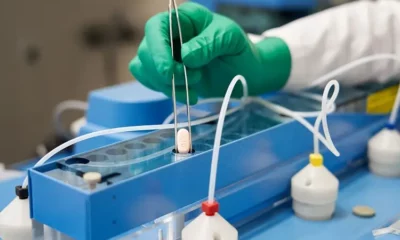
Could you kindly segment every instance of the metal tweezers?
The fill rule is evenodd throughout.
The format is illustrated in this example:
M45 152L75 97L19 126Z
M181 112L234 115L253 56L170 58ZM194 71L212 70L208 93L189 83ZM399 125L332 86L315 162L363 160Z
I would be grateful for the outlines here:
M173 34L173 23L172 18L175 14L179 34L180 42L181 47L183 45L183 41L180 21L178 8L175 0L169 0L169 18L170 38L171 52L173 61L174 61L174 57ZM190 145L190 152L192 152L192 135L191 126L190 111L189 96L189 92L187 72L186 66L183 64L185 82L186 92L186 108L187 112L189 137ZM175 145L175 151L178 152L177 143L177 115L176 94L175 79L175 75L173 72L172 79L172 96L173 100L174 120ZM176 10L174 15L173 10Z

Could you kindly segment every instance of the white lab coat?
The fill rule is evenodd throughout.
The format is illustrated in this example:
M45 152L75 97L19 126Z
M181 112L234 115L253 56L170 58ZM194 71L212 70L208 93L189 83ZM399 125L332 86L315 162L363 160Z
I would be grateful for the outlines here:
M292 67L290 77L285 87L288 90L295 90L309 86L312 81L325 74L345 64L369 55L385 53L392 53L400 56L400 2L395 0L382 0L378 1L357 1L337 7L297 20L282 27L266 31L262 36L251 36L252 40L257 41L264 37L278 37L284 40L290 49L292 60ZM356 84L371 80L383 82L400 73L400 64L390 60L381 60L363 65L342 75L337 79L344 85Z

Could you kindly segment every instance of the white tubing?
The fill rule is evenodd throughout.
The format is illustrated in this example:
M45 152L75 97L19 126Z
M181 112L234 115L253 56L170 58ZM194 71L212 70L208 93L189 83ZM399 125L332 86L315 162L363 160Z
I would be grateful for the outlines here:
M241 81L242 85L243 85L244 97L247 97L248 93L246 81L243 76L238 75L234 77L227 89L222 105L220 112L220 116L218 120L217 126L214 143L212 158L210 177L208 202L213 202L215 195L216 179L219 154L220 145L225 117L231 95L235 86L238 81Z
M319 129L321 121L322 121L324 133L325 137L330 145L334 147L333 141L332 141L329 130L327 122L327 107L331 106L335 101L339 93L339 83L335 80L331 80L326 86L323 93L321 104L321 111L315 122L314 127L314 153L319 153L319 143L318 138L316 133L319 133ZM328 96L330 89L333 85L334 91L332 97L331 97L328 102Z
M88 107L88 106L87 102L76 100L67 100L58 104L55 108L53 112L53 123L57 134L64 137L69 138L71 137L70 131L66 130L62 125L61 120L61 116L65 111L70 110L77 110L86 111Z
M290 92L290 94L297 96L303 97L312 100L322 103L322 96L318 94L313 93L301 92ZM302 112L296 111L296 113L303 117L315 117L319 116L320 112L321 111L311 112ZM332 104L332 105L327 106L327 112L328 114L332 113L336 111L336 105L334 101Z
M344 65L330 72L315 80L311 83L311 87L319 86L319 85L323 84L332 79L333 79L339 75L352 69L367 63L380 60L393 60L399 62L400 62L400 58L397 56L393 54L375 54L377 55L373 55L359 59Z
M288 109L284 107L269 103L269 102L255 98L254 98L250 100L252 100L261 104L267 108L271 109L271 110L276 112L290 117L296 120L305 127L311 132L316 135L316 136L332 153L336 156L340 156L340 154L334 145L332 144L328 141L318 132L314 132L314 127L301 116L300 116L295 112Z
M400 59L397 55L391 54L375 54L377 55L373 55L356 60L336 69L336 70L333 71L323 76L312 82L311 87L317 86L326 82L332 79L345 72L364 64L375 61L382 60L392 60L400 63ZM400 104L400 87L399 85L399 90L396 96L396 99L390 115L388 123L392 125L396 123L398 113Z

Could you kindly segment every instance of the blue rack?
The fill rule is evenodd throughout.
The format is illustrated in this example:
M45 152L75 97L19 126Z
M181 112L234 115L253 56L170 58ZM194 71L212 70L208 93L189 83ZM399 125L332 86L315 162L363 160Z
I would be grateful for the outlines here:
M206 150L189 157L183 161L171 162L164 165L100 188L98 191L92 192L55 178L47 173L60 168L60 164L67 159L44 165L29 171L31 211L31 217L76 239L89 240L93 239L100 240L116 236L168 214L179 210L204 199L207 193L212 150ZM221 147L217 188L217 196L222 206L221 214L233 222L261 209L270 207L273 203L288 195L291 176L307 164L307 157L312 148L311 133L295 121L277 125L225 144ZM323 150L328 168L336 173L348 170L364 155L367 139L383 127L386 121L386 117L361 114L337 114L329 118L331 132L336 145L341 153L341 157L337 159L331 154Z
M28 172L32 218L78 240L107 239L141 228L173 212L187 212L197 208L207 195L213 140L216 122L193 127L195 154L178 158L173 152L173 135L171 130L166 130L106 137L91 140L90 145L78 144L78 148L85 152L71 157L64 158L33 169ZM221 214L235 225L270 207L289 195L290 177L308 163L308 155L312 149L312 134L301 125L271 112L259 105L251 104L243 110L227 117L224 128L217 181L217 197L221 204ZM333 140L341 153L340 157L336 158L325 149L320 149L325 156L327 167L337 175L350 170L360 165L359 159L364 158L368 139L385 125L387 118L382 115L369 115L364 113L366 106L366 99L372 93L388 86L370 86L366 88L343 88L337 102L339 109L345 112L331 115L328 120ZM162 122L171 109L162 114L152 115L151 108L142 106L145 102L138 96L128 101L122 97L134 92L141 92L141 84L126 84L128 91L123 88L113 87L92 93L89 102L88 124L83 128L82 133L96 130L93 125L100 129L108 127L119 127L124 124L133 125ZM298 111L314 111L318 109L318 104L313 103L308 99L280 93L281 94L267 94L264 98ZM86 183L82 181L82 174L89 171L100 172L105 180L93 191L89 190ZM149 102L155 104L165 104L168 99L158 94L159 100ZM146 118L134 118L132 112L137 115L141 110ZM197 215L195 210L186 215L188 220ZM205 106L205 110L213 115L212 106ZM123 116L125 122L118 122L118 116ZM311 92L320 93L322 89L312 89ZM97 145L103 148L93 150ZM104 116L103 112L111 113Z

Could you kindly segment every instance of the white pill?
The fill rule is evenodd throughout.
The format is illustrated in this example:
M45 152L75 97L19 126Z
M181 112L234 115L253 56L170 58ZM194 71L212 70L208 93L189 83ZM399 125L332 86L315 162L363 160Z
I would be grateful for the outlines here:
M83 175L84 182L88 183L90 189L95 189L97 184L97 183L101 182L101 178L102 178L101 174L97 172L88 172Z
M187 129L182 128L182 129L179 130L177 134L177 152L182 154L186 154L190 152L190 135Z

